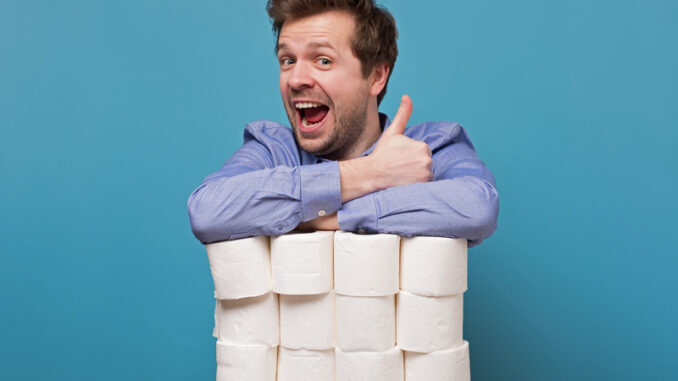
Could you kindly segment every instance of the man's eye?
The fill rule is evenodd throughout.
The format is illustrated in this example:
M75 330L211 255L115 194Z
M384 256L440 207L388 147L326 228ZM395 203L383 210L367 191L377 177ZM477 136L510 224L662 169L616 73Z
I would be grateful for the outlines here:
M322 65L327 65L331 64L331 61L329 59L325 58L322 58L317 61Z
M294 60L292 58L286 57L280 60L281 65L290 65L294 63Z

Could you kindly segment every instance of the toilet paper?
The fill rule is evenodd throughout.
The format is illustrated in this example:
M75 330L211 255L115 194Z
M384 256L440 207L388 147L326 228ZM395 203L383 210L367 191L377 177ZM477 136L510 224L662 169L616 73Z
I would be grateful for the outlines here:
M335 346L335 293L327 293L318 295L280 295L280 317L281 345L291 349L304 349L321 350L330 349Z
M455 239L436 237L414 237L412 238L402 238L401 243L400 286L402 290L424 296L443 296L460 294L467 290L467 241L463 239Z
M218 338L218 317L220 306L218 300L217 301L215 305L214 318L214 326L212 331L212 335L214 338Z
M205 245L215 286L215 298L220 299L234 299L262 295L271 291L271 279L269 245L268 237L261 236L236 240L219 242Z
M217 342L217 381L276 381L276 372L277 350L277 346L252 346L230 345Z
M385 234L367 235L336 231L334 237L335 290L337 294L356 296L380 296L394 294L399 291L399 265L400 237L396 235Z
M384 352L345 352L338 348L335 350L336 354L336 381L404 381L403 356L402 351L398 348L393 348Z
M397 316L397 344L403 350L426 353L454 348L462 344L463 328L463 294L441 297L423 297L400 291L398 295L396 304Z
M216 327L216 333L219 340L222 344L261 345L276 346L279 342L279 317L278 296L270 292L261 296L231 300L217 300Z
M272 287L276 293L297 295L316 294L326 293L332 290L333 282L333 239L334 233L330 231L317 231L310 233L293 233L271 238Z
M462 345L458 347L442 351L438 351L430 353L405 352L405 375L407 381L470 381L470 368L469 349L468 342L464 341Z
M391 295L376 297L361 297L336 295L337 346L345 351L372 351L379 352L388 350L395 345L396 320L395 307L395 296Z
M335 354L333 349L321 351L296 350L280 347L278 357L278 381L335 381Z

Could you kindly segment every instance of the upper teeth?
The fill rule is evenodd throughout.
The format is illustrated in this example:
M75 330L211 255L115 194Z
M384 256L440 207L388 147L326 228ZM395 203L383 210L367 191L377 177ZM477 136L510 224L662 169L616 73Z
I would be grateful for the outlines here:
M309 108L313 108L323 106L319 103L311 102L298 102L300 103L296 103L295 106L298 109Z

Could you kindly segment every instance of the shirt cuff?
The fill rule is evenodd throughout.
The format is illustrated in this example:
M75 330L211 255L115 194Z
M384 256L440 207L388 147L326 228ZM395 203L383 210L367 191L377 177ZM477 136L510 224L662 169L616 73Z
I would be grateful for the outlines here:
M378 233L378 216L373 192L364 196L345 203L337 213L339 226L344 231L356 232L361 234L368 233Z
M302 221L306 221L334 213L341 207L341 190L339 168L338 162L334 161L329 162L300 166L301 200Z

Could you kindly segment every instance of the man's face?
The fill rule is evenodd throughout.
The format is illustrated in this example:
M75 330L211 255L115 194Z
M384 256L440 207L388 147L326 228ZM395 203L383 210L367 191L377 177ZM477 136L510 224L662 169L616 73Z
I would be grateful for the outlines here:
M278 57L280 65L280 88L283 102L297 142L302 149L313 154L333 159L343 159L360 138L366 123L370 87L369 80L363 77L360 62L351 49L351 41L355 28L354 17L345 12L331 11L308 17L286 21L281 29L278 42Z

